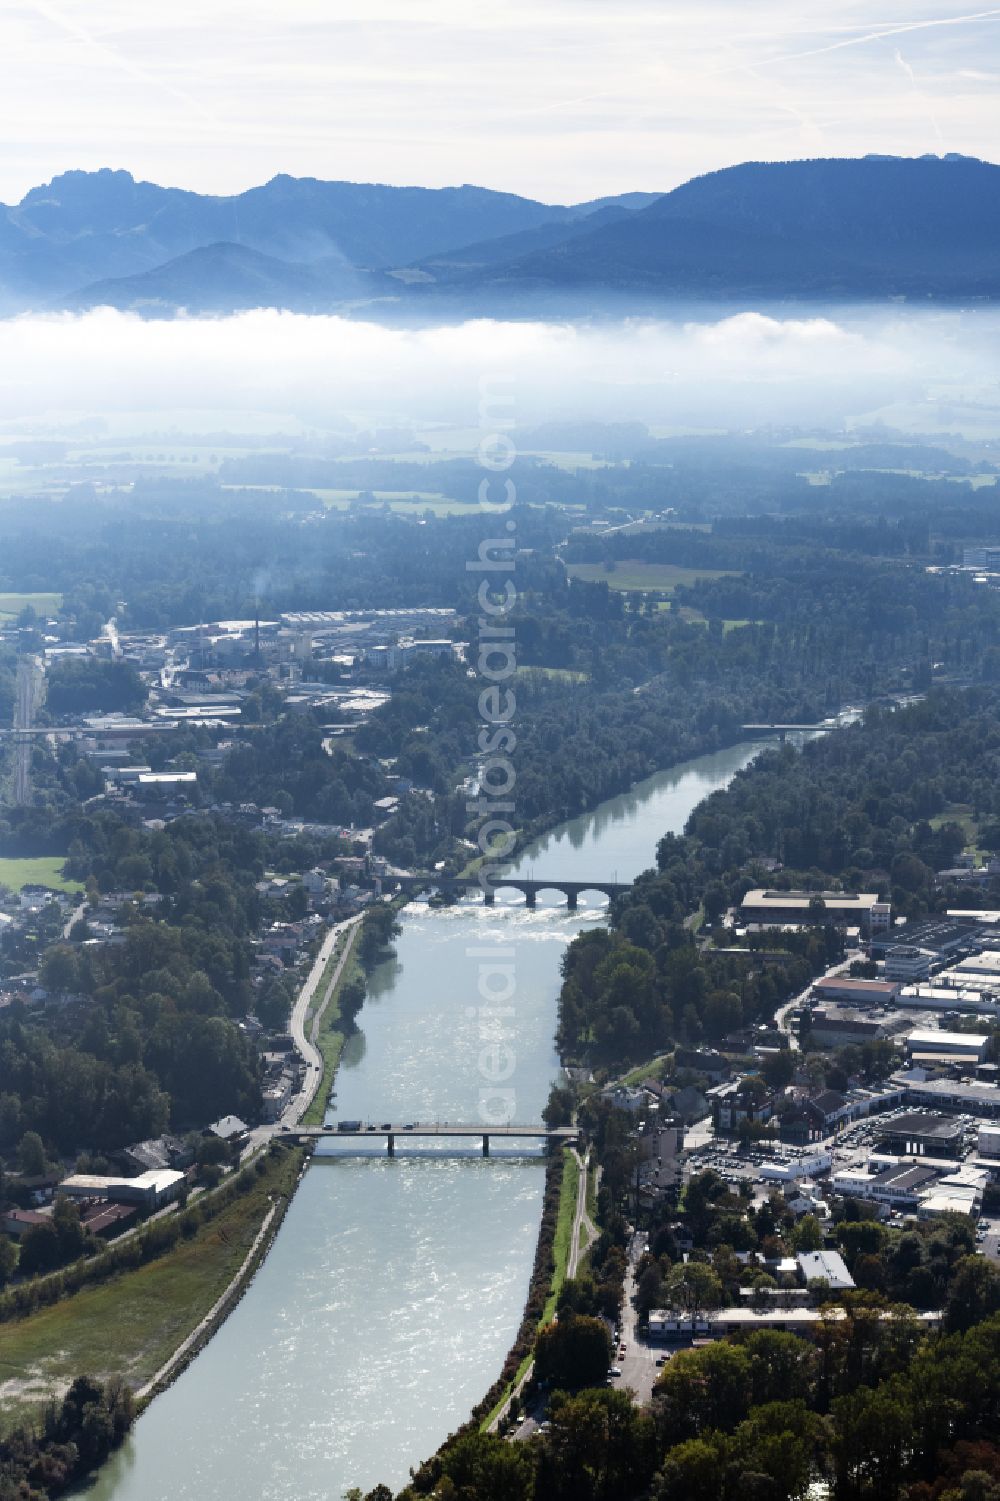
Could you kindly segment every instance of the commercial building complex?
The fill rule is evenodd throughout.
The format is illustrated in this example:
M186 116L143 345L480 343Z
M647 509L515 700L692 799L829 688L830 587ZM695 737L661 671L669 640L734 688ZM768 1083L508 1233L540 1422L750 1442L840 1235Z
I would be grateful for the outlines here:
M870 929L873 909L880 903L877 893L788 891L757 889L746 892L741 904L741 918L745 921L759 924L780 923L814 924L819 923L851 924Z

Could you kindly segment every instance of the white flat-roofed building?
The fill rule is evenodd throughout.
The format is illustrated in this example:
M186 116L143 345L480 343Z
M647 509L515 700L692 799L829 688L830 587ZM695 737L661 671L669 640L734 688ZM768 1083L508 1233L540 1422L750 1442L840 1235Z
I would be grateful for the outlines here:
M968 976L958 976L954 970L948 969L936 975L934 984L907 985L901 989L898 998L899 1004L913 1010L944 1011L959 1011L988 1016L1000 1014L1000 985L996 991L971 985Z
M807 1253L799 1253L796 1257L799 1275L806 1284L817 1279L824 1279L833 1291L849 1290L855 1288L855 1283L839 1251L825 1249Z
M979 1127L978 1140L978 1151L981 1156L991 1159L1000 1160L1000 1126L990 1125L983 1125Z
M973 955L959 960L949 969L952 974L963 977L962 983L974 984L978 980L992 980L1000 983L1000 950L985 950Z
M753 1308L733 1307L710 1313L707 1317L710 1337L717 1337L763 1329L773 1329L812 1336L816 1329L831 1322L841 1322L847 1318L847 1311L839 1305L825 1308L790 1308L757 1310ZM939 1311L928 1311L917 1315L921 1323L930 1327L940 1323L941 1315ZM885 1309L879 1316L888 1320L898 1316Z
M858 1197L870 1197L872 1187L878 1175L864 1166L840 1169L832 1174L831 1185L835 1191L845 1196Z
M131 1178L89 1174L74 1174L62 1181L56 1191L74 1199L107 1198L117 1202L138 1204L147 1209L155 1209L177 1197L186 1181L184 1173L173 1169L154 1169Z
M916 1029L906 1039L907 1053L941 1056L952 1054L974 1058L980 1062L984 1061L989 1044L989 1035L972 1032L952 1032L935 1029Z
M933 1218L945 1214L962 1214L970 1216L977 1213L981 1203L981 1195L977 1197L973 1191L967 1188L958 1188L946 1189L942 1188L924 1196L917 1207L918 1218L924 1220Z
M761 1165L759 1175L763 1180L783 1183L787 1183L827 1172L832 1165L832 1154L825 1150L804 1151L800 1156L791 1156L766 1162Z
M950 1173L940 1178L935 1186L937 1190L947 1191L954 1190L970 1191L978 1196L980 1200L990 1180L990 1175L988 1170L973 1163L966 1162L959 1165Z
M697 1316L675 1311L673 1310L650 1310L648 1318L648 1331L651 1339L680 1339L700 1334L707 1335L709 1331L708 1319L703 1315Z
M878 1171L861 1168L840 1170L832 1175L831 1183L834 1190L843 1196L861 1198L892 1208L916 1207L923 1192L934 1184L938 1175L933 1168L900 1164Z

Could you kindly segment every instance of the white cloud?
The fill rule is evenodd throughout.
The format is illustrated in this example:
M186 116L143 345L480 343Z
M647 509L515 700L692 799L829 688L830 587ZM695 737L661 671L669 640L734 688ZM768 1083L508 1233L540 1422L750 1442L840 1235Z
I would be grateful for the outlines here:
M752 312L690 320L575 325L481 321L417 330L262 310L223 319L148 322L109 309L82 315L27 316L0 323L0 416L9 431L41 419L56 422L81 415L165 420L161 414L212 413L237 428L279 426L286 420L323 428L405 422L473 427L480 378L509 378L519 424L527 426L552 417L636 418L657 426L719 427L811 421L831 425L902 398L915 403L943 387L996 387L997 316L855 312L779 318Z

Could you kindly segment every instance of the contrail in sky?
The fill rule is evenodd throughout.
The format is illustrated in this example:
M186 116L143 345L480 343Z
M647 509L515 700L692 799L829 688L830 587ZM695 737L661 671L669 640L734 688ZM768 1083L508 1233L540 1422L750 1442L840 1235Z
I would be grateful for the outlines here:
M104 56L120 69L148 88L152 88L173 98L213 124L221 124L218 118L192 97L137 66L117 50L96 38L77 22L66 17L42 0L35 0L31 8L41 17Z
M694 73L691 77L711 77L736 72L753 73L754 69L773 64L815 57L926 29L960 25L1000 17L1000 6L960 16L936 18L903 23L890 27L885 27L813 48L758 59L752 64L740 61ZM617 89L605 89L595 92L560 100L519 112L524 115L543 115L602 99L620 97ZM786 103L780 106L815 128L814 122L805 120L794 106ZM732 42L727 40L726 45L730 52L734 50Z
M946 17L906 23L873 31L862 35L827 44L820 47L760 59L756 65L761 66L815 57L844 49L868 44L882 39L926 29L965 24L1000 16L1000 6L989 10L953 17ZM713 75L737 71L736 65L729 65L709 71Z
M944 145L944 136L930 100L919 84L914 70L897 48L894 54L896 63L909 79L915 95L923 106L934 129L938 142Z

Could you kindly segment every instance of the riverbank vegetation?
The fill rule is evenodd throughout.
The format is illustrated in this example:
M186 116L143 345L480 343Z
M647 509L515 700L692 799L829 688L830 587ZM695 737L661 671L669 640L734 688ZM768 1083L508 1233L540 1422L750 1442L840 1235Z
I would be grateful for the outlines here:
M590 1191L597 1174L587 1174L586 1209L601 1227L597 1241L590 1248L586 1266L578 1265L575 1277L569 1277L573 1230L578 1200L581 1168L577 1155L568 1148L563 1151L558 1195L551 1213L552 1183L548 1181L531 1288L521 1328L504 1368L504 1373L478 1408L493 1402L480 1426L487 1433L507 1411L514 1417L523 1404L511 1395L523 1380L536 1356L538 1341L555 1317L592 1316L600 1313L614 1321L620 1308L625 1270L625 1224L617 1210L616 1196L624 1184L612 1154L618 1139L607 1124L613 1112L603 1110L593 1138L598 1154L608 1147L610 1173L600 1193ZM538 1393L534 1374L525 1391L526 1403ZM498 1431L505 1432L510 1422L500 1420ZM540 1289L544 1300L539 1308L537 1294ZM629 1168L623 1155L622 1172Z
M21 1285L0 1297L0 1395L6 1423L37 1417L53 1394L57 1395L83 1370L103 1381L119 1379L135 1391L149 1381L225 1291L242 1264L272 1204L288 1202L304 1160L299 1150L278 1146L211 1193L110 1247L102 1256L73 1265L55 1276Z
M47 1411L43 1432L18 1427L0 1442L0 1494L15 1501L43 1501L47 1497L57 1497L98 1468L122 1442L133 1424L135 1410L130 1389L117 1379L103 1384L86 1375L75 1379L60 1402L53 1402Z
M542 1319L545 1323L553 1317L559 1296L567 1277L572 1247L572 1239L579 1189L580 1163L575 1153L569 1149L564 1156L559 1205L552 1247L553 1266L548 1295L542 1313Z

